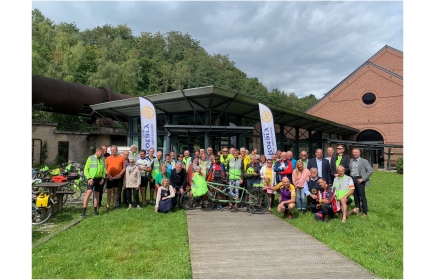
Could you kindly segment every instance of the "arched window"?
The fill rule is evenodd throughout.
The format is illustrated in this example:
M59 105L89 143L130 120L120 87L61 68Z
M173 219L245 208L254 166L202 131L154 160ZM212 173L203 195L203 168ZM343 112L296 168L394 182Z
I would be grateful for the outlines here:
M364 104L369 105L373 104L376 100L376 95L374 93L368 92L369 93L365 93L362 97L362 102L363 100Z
M374 130L365 130L358 135L356 141L359 142L377 142L384 143L384 140L381 134Z

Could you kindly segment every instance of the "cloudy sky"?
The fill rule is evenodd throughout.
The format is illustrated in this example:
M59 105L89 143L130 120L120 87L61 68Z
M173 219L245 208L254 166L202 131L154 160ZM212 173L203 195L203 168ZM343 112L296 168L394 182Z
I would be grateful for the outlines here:
M353 71L386 45L403 51L403 2L316 2L298 1L294 2L280 1L227 2L145 1L82 2L44 1L32 1L32 7L40 10L43 15L57 24L61 22L74 23L81 31L109 24L113 26L125 24L132 30L134 36L139 36L141 32L162 33L173 30L190 35L210 54L227 54L236 67L244 72L250 77L257 77L270 91L275 88L287 93L294 92L300 97L312 94L320 98Z

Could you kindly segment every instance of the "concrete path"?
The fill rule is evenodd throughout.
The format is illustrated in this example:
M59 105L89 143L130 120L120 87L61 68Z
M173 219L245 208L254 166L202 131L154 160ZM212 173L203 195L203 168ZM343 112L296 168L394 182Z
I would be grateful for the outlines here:
M223 211L197 208L186 212L187 217L193 279L321 279L381 279L379 277L295 227L271 213L257 214L251 215L244 209L237 212L225 210Z

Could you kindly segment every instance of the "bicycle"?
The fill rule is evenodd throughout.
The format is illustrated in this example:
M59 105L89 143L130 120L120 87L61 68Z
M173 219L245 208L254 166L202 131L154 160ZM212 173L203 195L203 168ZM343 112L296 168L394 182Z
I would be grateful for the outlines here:
M208 189L207 194L209 201L213 202L228 203L236 203L240 205L240 207L246 207L248 212L252 214L261 214L267 211L270 203L267 194L267 190L262 190L261 186L256 185L250 190L241 187L231 186L233 188L239 190L239 198L235 198L230 192L230 186L224 181L223 183L207 182ZM198 207L200 203L200 198L190 195L191 190L187 189L181 197L179 202L180 208L187 210L189 209ZM225 199L217 198L219 193L221 197L227 198Z
M32 179L40 179L42 183L43 182L51 182L52 175L50 169L46 166L37 171L33 174Z
M39 225L44 223L48 221L51 217L53 215L55 204L54 200L52 199L50 194L46 191L40 191L38 186L37 185L43 181L40 179L33 179L32 182L32 226L35 225ZM37 198L41 192L48 196L48 200L47 204L48 205L43 207L41 206L38 207L36 203L37 202Z

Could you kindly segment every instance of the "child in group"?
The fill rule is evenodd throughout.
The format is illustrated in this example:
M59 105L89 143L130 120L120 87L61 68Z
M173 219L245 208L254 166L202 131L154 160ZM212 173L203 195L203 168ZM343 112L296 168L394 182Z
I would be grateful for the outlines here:
M271 202L273 191L274 193L275 188L271 183L272 180L268 177L264 177L264 183L263 190L267 190L267 193L269 201L269 206L268 211L271 211L271 206L272 200Z

